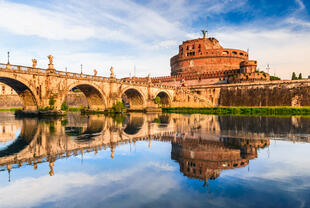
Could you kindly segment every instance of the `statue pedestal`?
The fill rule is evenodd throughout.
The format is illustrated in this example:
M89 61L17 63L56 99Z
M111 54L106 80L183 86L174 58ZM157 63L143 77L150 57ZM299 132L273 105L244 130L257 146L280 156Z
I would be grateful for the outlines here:
M54 70L54 64L48 64L48 69L53 70Z

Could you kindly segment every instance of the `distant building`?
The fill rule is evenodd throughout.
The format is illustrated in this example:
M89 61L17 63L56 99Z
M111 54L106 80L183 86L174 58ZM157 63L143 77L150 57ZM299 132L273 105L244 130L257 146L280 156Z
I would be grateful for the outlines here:
M15 91L9 86L5 84L0 83L0 95L17 95Z
M201 38L191 40L183 41L182 45L179 45L179 51L177 55L173 56L170 60L171 72L171 76L159 77L151 78L152 83L158 83L166 85L179 86L183 85L189 87L204 86L212 84L238 83L245 82L254 82L269 81L270 77L268 73L257 71L257 60L248 60L248 53L242 50L223 48L215 37L206 37L206 35L203 31L204 36ZM132 78L124 78L140 81L147 81L147 77L139 78L136 77Z

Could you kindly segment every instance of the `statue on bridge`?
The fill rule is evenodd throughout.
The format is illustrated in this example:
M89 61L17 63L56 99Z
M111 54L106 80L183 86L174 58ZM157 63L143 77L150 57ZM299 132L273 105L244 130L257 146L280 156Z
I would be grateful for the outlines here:
M94 74L95 78L97 75L97 71L98 70L94 69Z
M111 66L110 71L110 78L115 78L114 72L114 68L115 67Z
M37 60L36 59L32 59L32 68L36 68L37 64Z
M151 82L150 72L147 77L147 79L148 83L152 83Z
M53 61L53 57L54 56L50 55L48 57L49 60L48 69L52 70L56 70L54 68Z
M52 66L53 62L53 56L51 55L48 56L49 61L49 65L50 63Z

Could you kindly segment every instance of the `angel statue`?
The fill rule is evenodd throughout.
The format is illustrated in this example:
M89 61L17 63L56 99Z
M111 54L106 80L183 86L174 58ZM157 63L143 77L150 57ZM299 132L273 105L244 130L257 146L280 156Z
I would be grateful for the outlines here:
M203 34L203 38L206 38L208 31L206 30L201 30L201 31Z
M97 76L97 71L98 70L94 69L94 76Z
M110 77L114 77L114 68L115 67L111 66L110 71Z
M49 62L49 64L52 65L53 63L53 56L51 55L48 56Z
M32 59L32 68L36 68L37 64L37 60L36 59Z

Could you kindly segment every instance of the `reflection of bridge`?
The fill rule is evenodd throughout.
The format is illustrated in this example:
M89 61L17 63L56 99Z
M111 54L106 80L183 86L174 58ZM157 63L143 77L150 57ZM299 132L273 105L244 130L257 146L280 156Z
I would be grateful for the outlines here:
M179 115L165 115L153 114L149 115L136 113L126 117L123 123L118 123L111 118L100 116L81 117L76 114L68 116L68 120L55 120L40 122L35 119L28 119L21 121L23 122L21 133L7 148L0 150L0 165L10 171L21 166L26 164L31 165L36 169L38 163L49 162L51 170L49 174L54 175L53 165L55 160L66 157L82 155L86 152L94 152L95 154L102 149L110 148L112 159L114 156L115 150L118 145L122 143L134 143L141 140L148 141L150 148L152 140L167 141L172 142L172 158L179 162L181 167L181 171L185 173L185 165L189 164L193 165L196 159L205 161L196 167L203 167L204 174L213 169L215 164L222 165L221 169L236 168L235 163L239 166L248 165L248 160L257 157L256 148L252 149L248 148L242 149L244 145L239 144L241 140L236 144L229 139L223 140L223 138L213 135L218 126L209 123L216 121L214 116L199 119L199 115L191 117L182 117ZM206 179L212 176L205 176L196 178ZM228 152L225 159L222 152ZM252 145L255 140L249 143ZM234 157L229 159L229 155ZM200 125L204 126L202 129Z
M158 84L152 84L149 78L149 82L141 82L121 80L115 78L112 69L110 78L96 76L65 72L55 70L53 66L52 60L50 60L49 69L44 69L36 68L36 64L32 67L28 67L6 64L0 64L0 82L8 85L13 88L20 97L25 110L35 110L53 105L55 109L59 110L63 101L70 90L75 89L79 89L85 94L90 109L95 110L102 110L107 108L111 108L114 103L118 100L126 100L132 109L137 109L154 108L158 106L154 103L154 98L158 95L161 99L161 104L168 106L188 106L199 107L209 105L206 101L198 95L180 88L165 86Z
M99 150L109 148L113 159L118 144L133 143L141 140L148 141L150 148L152 140L169 141L172 145L171 157L180 164L180 171L187 176L204 180L217 178L222 170L243 167L247 165L250 160L257 157L257 149L269 146L269 138L275 136L282 136L282 138L302 132L308 134L308 129L309 118L287 118L283 120L276 118L257 118L223 117L200 115L185 116L174 114L170 115L158 114L147 114L135 113L127 116L123 121L119 122L111 118L97 115L82 118L79 114L70 114L67 120L61 120L39 121L35 119L26 119L18 122L22 123L21 133L16 139L11 141L6 148L0 150L0 168L10 170L27 164L32 165L36 169L38 163L49 162L52 176L54 161L60 158L81 155L88 151L96 154ZM280 125L286 125L284 131L276 128ZM302 138L295 137L295 141L309 141ZM274 126L268 125L264 127L265 123L273 123ZM239 126L242 121L246 123Z

